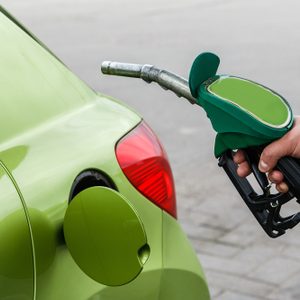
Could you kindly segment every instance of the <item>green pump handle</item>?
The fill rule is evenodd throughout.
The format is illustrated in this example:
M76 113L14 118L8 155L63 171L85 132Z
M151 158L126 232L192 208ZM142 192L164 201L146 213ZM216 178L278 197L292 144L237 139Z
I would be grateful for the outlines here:
M289 156L280 159L276 167L282 172L289 187L289 193L270 194L270 184L265 174L260 172L258 168L259 158L264 146L281 137L291 129L294 121L292 111L287 101L281 96L267 87L246 79L233 76L216 74L220 60L214 53L202 53L195 60L190 71L189 82L190 91L197 103L205 110L213 128L217 132L214 149L215 155L219 160L219 164L225 171L245 202L267 234L271 237L275 238L285 233L286 229L294 227L300 222L300 211L287 217L281 217L280 212L282 205L294 198L300 201L300 161ZM262 191L260 195L256 193L246 178L242 178L237 175L237 167L233 161L233 149L244 149L253 173Z
M292 111L287 101L275 92L255 82L234 76L224 75L216 75L217 70L220 60L214 53L201 53L195 60L190 71L189 84L192 95L196 98L197 104L203 107L217 134L215 142L215 156L218 157L228 149L235 149L244 148L266 144L281 137L290 130L293 124L293 116Z

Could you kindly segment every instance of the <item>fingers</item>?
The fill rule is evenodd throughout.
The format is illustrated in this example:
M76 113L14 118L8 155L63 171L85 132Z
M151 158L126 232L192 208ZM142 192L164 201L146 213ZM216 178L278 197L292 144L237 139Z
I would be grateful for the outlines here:
M246 156L243 150L238 150L235 154L233 158L234 162L238 165L237 172L237 174L241 177L246 177L251 174L251 169L246 159ZM275 184L278 191L279 192L284 193L288 192L288 188L287 184L282 180L284 180L284 176L283 175L280 171L276 170L269 170L268 178L271 182Z
M246 161L246 156L243 150L238 150L234 155L233 159L236 164L240 164L245 161Z
M286 183L285 182L281 182L281 183L276 185L276 189L281 193L285 193L288 192L289 189Z
M280 192L284 193L288 191L288 186L284 181L283 174L278 171L271 171L275 166L280 158L286 156L290 156L298 158L300 157L300 116L294 118L294 124L292 129L280 139L268 145L263 151L261 155L259 164L259 168L261 172L270 172L268 177L270 181L276 184L276 189Z
M284 137L268 145L263 151L261 155L259 165L259 169L260 171L265 173L271 170L276 166L277 162L281 157L286 156L291 152L291 148L289 144L287 143L286 142Z
M241 177L247 177L249 174L250 176L251 171L250 167L246 159L246 157L244 151L240 150L238 150L235 154L233 158L234 162L238 165L237 172L237 174Z
M300 118L296 116L294 123L293 128L281 138L270 144L264 149L261 155L259 167L260 171L267 172L274 168L280 158L286 156L292 156L298 158L300 157Z
M248 177L246 176L250 175L251 171L250 167L247 161L245 161L241 163L238 166L237 170L237 174L241 177Z
M269 171L268 178L271 182L276 184L276 188L278 192L284 193L288 192L289 189L287 184L282 180L284 180L284 176L283 175L280 171L276 170Z
M268 177L271 182L276 184L280 184L284 179L284 177L282 173L280 171L276 170L271 170L273 171L269 172Z
M268 145L263 151L260 158L259 165L259 170L264 173L269 173L268 176L269 180L276 185L276 189L280 192L284 193L288 191L288 186L284 181L284 177L282 173L277 170L273 170L277 163L280 158L286 156L290 156L300 158L300 117L295 117L293 128L286 134L280 139ZM234 161L238 166L237 170L237 174L242 177L248 176L251 172L250 166L247 161L245 153L241 150L238 150L234 157Z

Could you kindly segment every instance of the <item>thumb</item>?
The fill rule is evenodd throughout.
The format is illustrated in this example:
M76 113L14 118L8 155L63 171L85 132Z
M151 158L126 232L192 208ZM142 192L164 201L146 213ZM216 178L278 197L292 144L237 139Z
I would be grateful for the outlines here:
M262 172L267 172L271 170L275 167L277 163L280 158L291 154L292 150L292 148L290 144L286 141L285 137L282 138L272 143L265 147L261 155L259 165L259 170Z

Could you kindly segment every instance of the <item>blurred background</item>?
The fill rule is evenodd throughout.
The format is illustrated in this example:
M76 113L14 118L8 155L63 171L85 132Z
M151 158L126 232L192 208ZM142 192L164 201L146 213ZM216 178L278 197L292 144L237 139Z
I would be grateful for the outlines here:
M217 162L213 155L214 133L206 116L200 107L193 106L184 100L164 91L154 84L150 85L136 79L105 77L99 72L102 60L112 60L155 65L187 77L194 58L203 51L215 52L222 59L218 73L236 75L257 81L277 91L289 101L295 113L300 113L300 103L298 99L300 92L300 20L299 16L300 2L295 0L254 0L250 1L232 0L187 0L183 1L159 0L145 1L133 0L2 0L1 4L22 22L37 36L82 79L96 90L120 99L138 111L157 133L168 152L176 183L179 219L194 247L205 270L213 299L222 300L285 299L300 299L300 225L274 241L266 236L222 170L217 166Z

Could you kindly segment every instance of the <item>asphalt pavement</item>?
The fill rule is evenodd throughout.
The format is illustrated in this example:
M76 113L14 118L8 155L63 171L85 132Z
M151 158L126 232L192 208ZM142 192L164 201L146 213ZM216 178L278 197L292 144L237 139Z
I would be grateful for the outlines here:
M105 77L99 73L102 60L112 60L155 65L187 77L192 61L200 52L209 51L217 53L221 59L219 73L236 75L257 81L279 92L289 101L295 113L300 112L298 96L300 92L300 34L299 1L259 0L246 1L230 0L187 0L183 1L159 0L146 1L130 0L125 1L117 0L2 0L1 4L19 19L80 77L95 89L120 99L140 112L162 140L170 158L176 183L179 219L195 248L206 272L213 300L300 299L300 225L274 241L266 236L237 193L213 156L214 132L205 114L200 107L196 107L153 84L149 85L136 79ZM299 208L294 203L287 211Z

